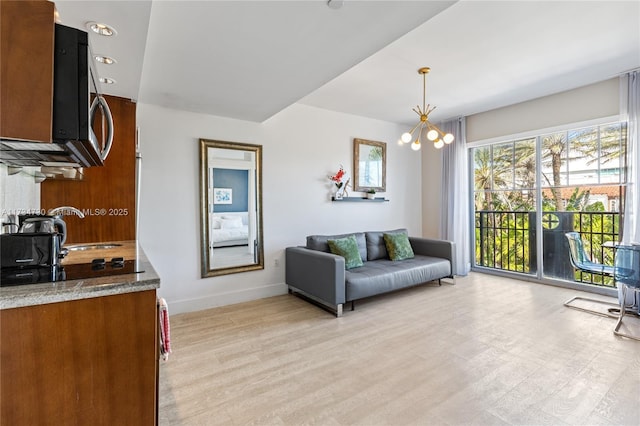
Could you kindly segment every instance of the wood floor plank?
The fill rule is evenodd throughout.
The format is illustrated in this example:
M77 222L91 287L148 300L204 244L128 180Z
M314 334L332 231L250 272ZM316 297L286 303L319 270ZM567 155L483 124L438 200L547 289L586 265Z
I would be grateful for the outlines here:
M468 424L518 425L523 424L556 425L571 424L640 425L640 343L612 335L615 320L565 308L562 303L580 292L566 289L473 273L451 285L429 284L356 302L356 310L338 318L297 297L286 295L171 317L172 355L160 365L160 424L167 425L451 425ZM627 330L640 334L640 319L624 317Z

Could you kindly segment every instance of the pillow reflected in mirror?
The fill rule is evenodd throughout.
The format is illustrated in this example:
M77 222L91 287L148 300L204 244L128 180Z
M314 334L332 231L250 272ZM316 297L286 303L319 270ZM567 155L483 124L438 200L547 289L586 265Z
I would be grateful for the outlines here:
M228 219L222 218L220 221L221 225L221 229L233 229L242 228L243 224L242 223L242 219L239 217L237 217L232 219Z

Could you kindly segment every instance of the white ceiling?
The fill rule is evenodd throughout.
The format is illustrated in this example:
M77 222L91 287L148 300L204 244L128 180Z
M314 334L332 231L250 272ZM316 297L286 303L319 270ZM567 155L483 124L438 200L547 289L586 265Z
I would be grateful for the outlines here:
M113 55L119 62L111 66L99 64L99 75L116 78L117 84L102 88L105 93L178 109L261 122L295 102L322 108L399 123L412 124L417 118L410 108L422 102L422 79L416 70L424 65L432 68L427 78L427 103L438 106L431 116L433 121L485 111L601 81L640 67L640 1L471 1L449 2L423 1L369 1L345 0L342 9L328 9L325 0L263 1L83 1L61 0L56 2L62 24L83 28L86 21L108 22L119 31L112 40L91 36L93 52Z

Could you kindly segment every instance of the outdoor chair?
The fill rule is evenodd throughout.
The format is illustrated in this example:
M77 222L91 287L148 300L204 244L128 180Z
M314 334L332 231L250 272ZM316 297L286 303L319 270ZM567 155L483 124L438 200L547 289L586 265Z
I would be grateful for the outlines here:
M614 275L614 266L601 264L592 262L591 260L585 251L579 232L570 232L565 234L566 238L568 239L569 247L570 260L573 267L585 272L607 275L613 277Z
M569 253L570 261L573 267L584 272L600 274L614 277L614 266L606 265L592 262L585 251L579 232L570 232L565 234L569 244ZM618 311L619 305L615 303L596 299L579 296L575 296L564 303L564 306L574 309L602 316L613 318L619 318ZM573 305L570 303L579 300L613 306L604 312Z
M622 289L622 296L620 299L620 314L614 330L614 334L636 340L640 340L640 336L637 336L619 331L627 309L633 307L640 291L640 245L635 245L631 246L625 245L619 245L617 249L615 257L614 277L617 283ZM635 296L631 305L625 306L627 299L627 291L633 291Z

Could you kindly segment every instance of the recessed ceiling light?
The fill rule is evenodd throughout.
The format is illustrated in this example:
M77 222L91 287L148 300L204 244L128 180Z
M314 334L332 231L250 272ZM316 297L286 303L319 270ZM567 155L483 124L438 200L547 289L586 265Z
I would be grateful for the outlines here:
M104 64L109 65L116 63L117 61L113 58L103 55L94 55L94 57L96 61Z
M88 22L86 25L88 29L92 31L97 34L104 36L113 36L117 35L117 31L112 27L106 24L94 22Z
M108 84L115 84L116 82L116 80L111 78L105 77L100 77L99 80L101 83Z

